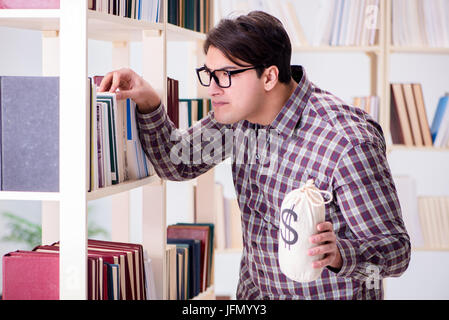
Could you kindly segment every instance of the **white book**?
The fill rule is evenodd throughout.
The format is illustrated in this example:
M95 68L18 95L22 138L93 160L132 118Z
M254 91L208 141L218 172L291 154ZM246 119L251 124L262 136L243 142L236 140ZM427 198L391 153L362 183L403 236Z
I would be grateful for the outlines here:
M403 221L410 237L412 245L412 247L424 247L424 241L422 233L421 226L419 219L418 200L416 190L416 184L413 178L409 176L398 176L393 177L395 184L401 208Z
M153 267L151 257L150 259L146 250L144 250L144 260L145 282L145 287L147 300L157 300L158 298L156 292L155 281Z
M318 46L323 45L327 46L329 45L332 32L334 12L335 8L336 0L320 0L320 8L316 17L316 21L318 21L318 25L315 29L315 33L313 34L312 41L312 46Z
M341 23L341 27L338 39L338 41L337 45L342 46L346 45L345 44L346 38L349 28L350 13L353 0L344 0L343 11L342 10Z
M330 46L334 46L338 45L339 36L341 24L342 10L343 10L344 0L336 0L335 10L333 20L332 28L332 32L330 42Z

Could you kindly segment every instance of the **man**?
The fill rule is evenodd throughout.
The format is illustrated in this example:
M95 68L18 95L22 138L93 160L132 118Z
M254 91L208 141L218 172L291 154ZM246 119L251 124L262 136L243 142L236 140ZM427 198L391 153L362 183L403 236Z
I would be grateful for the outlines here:
M308 80L304 68L290 65L291 45L288 36L279 20L263 12L257 11L232 19L223 19L208 35L205 43L206 63L196 71L202 85L208 86L213 108L212 112L186 132L178 131L169 120L158 96L149 84L131 70L123 69L107 74L100 87L101 91L117 92L118 99L131 98L138 104L137 118L142 143L159 176L171 180L185 180L194 178L212 168L218 162L231 155L234 182L242 215L243 250L237 294L237 299L383 299L383 290L380 281L383 277L399 276L407 269L410 258L410 242L401 216L400 207L385 153L386 148L381 128L363 111L349 106L330 93L320 89ZM277 256L280 210L285 194L302 186L308 179L313 179L316 187L333 195L333 199L326 207L326 222L317 225L317 233L308 240L317 245L307 253L312 256L324 254L324 259L314 262L313 267L324 268L319 279L308 283L298 283L287 278L280 270ZM224 142L224 150L196 160L195 154ZM176 157L185 145L193 150L188 159ZM231 131L231 146L225 142Z

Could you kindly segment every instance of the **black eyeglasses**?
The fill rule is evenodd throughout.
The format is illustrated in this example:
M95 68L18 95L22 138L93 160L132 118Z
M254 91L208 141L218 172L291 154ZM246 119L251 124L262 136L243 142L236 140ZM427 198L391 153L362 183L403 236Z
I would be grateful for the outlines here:
M220 69L212 71L208 69L208 68L204 66L196 69L196 70L200 84L206 87L210 87L211 82L212 77L220 88L229 88L231 85L231 76L235 74L241 73L245 71L255 69L262 68L264 67L260 65L243 69L235 70L230 70Z

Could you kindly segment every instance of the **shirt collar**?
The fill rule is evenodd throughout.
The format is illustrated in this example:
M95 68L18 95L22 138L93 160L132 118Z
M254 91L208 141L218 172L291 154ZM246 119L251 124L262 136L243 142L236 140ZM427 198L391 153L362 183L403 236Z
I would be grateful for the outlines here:
M307 77L304 68L301 66L292 66L291 69L293 78L298 84L295 90L269 127L271 129L275 129L277 133L286 136L291 136L296 128L302 113L309 99L312 92L312 84Z

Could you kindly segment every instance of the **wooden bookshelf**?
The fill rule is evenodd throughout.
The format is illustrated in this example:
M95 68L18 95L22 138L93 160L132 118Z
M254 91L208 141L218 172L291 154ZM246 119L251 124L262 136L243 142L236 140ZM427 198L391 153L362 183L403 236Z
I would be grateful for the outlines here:
M129 42L138 41L142 43L143 53L143 76L160 94L166 107L167 104L167 41L188 41L200 46L205 39L205 35L165 23L155 23L125 18L94 11L88 9L88 1L60 0L60 9L44 10L8 9L0 10L0 27L6 27L42 31L43 75L60 76L60 191L55 193L35 192L0 192L0 200L42 201L42 243L60 241L60 299L87 300L87 205L89 201L110 197L112 201L112 241L129 241L130 198L130 191L137 192L141 197L143 238L142 243L152 261L155 277L156 293L159 299L166 297L167 285L165 280L166 218L166 182L154 175L137 181L128 181L120 184L90 192L86 190L88 175L88 135L87 74L88 40L92 39L112 42L113 69L130 66ZM208 214L204 209L199 222L213 221L214 217L212 209ZM195 299L214 299L213 286ZM210 178L196 178L196 187L208 188L201 183L210 183ZM164 0L164 8L162 21L167 21L168 0ZM211 201L199 194L196 199L197 205L202 206L202 201ZM200 88L194 95L203 93Z

